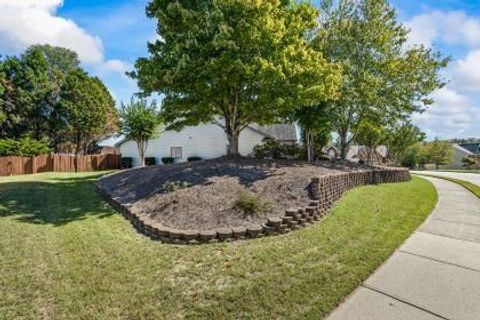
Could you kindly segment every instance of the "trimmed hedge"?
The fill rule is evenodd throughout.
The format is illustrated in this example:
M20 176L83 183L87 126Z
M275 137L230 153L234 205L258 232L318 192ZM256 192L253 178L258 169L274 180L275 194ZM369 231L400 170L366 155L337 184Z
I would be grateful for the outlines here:
M173 164L175 160L173 157L163 157L161 160L163 164Z
M188 162L201 161L202 159L201 157L197 156L190 156L192 157L188 157L187 160Z
M121 159L121 163L122 169L128 169L133 167L133 158L129 157L122 157Z
M145 160L145 165L148 166L152 166L156 165L156 161L155 157L146 157Z

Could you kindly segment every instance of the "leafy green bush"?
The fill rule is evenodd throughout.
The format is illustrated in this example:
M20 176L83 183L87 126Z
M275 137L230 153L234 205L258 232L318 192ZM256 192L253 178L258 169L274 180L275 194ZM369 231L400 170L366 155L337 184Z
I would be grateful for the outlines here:
M235 204L235 206L243 211L247 215L256 215L265 213L271 210L273 206L271 202L265 199L261 196L250 192L244 192L240 193L239 197Z
M151 166L156 165L156 161L155 157L146 157L145 160L145 165L147 166Z
M131 157L122 157L121 160L122 169L126 169L134 167L133 166L133 158Z
M174 162L174 158L172 157L163 157L161 160L163 164L173 164Z
M39 141L29 138L24 138L20 140L6 139L0 139L0 156L32 156L36 155L49 154L51 150L47 143L43 141Z
M179 181L166 181L162 186L163 190L168 193L170 192L174 192L180 189L188 188L190 185L191 184L186 181L181 182Z
M274 139L265 139L263 143L254 147L254 157L263 159L267 158L274 159L305 159L305 153L304 149L300 146L296 144L292 145L284 144Z

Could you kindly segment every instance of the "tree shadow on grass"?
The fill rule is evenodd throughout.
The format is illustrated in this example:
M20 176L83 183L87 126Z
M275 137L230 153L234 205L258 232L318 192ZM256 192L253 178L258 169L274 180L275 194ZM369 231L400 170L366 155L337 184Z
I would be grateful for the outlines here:
M43 181L35 181L7 182L0 184L0 217L12 216L19 221L27 223L42 224L48 224L56 226L61 226L71 222L85 219L90 217L103 218L113 215L115 212L100 196L95 190L94 183L102 174L77 177L56 177Z

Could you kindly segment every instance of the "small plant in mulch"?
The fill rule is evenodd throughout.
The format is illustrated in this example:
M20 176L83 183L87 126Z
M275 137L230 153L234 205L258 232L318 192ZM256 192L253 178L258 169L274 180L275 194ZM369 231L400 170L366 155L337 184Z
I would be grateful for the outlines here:
M273 207L272 203L263 197L250 192L243 191L239 195L238 199L235 204L235 207L240 209L247 215L259 215L270 211Z
M189 187L190 185L191 184L186 181L181 182L179 181L166 181L162 186L163 190L168 193L170 192L174 192L180 189L184 189Z

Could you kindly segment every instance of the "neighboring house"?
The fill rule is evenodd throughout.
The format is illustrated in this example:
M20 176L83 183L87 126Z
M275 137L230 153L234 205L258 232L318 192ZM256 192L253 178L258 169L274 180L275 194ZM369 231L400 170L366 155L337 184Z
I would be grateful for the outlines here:
M440 168L445 169L460 169L464 168L464 163L463 165L462 159L466 157L470 157L474 159L480 160L480 143L468 143L466 144L452 144L453 153L452 156L452 161L448 164L440 166Z
M346 159L353 162L357 162L362 161L366 163L368 156L368 148L364 146L355 145L351 145L348 149ZM388 151L387 147L382 145L377 147L373 156L373 164L382 164L386 163L386 160L388 156Z
M187 127L178 132L174 131L166 131L160 134L158 138L150 140L147 149L145 156L155 158L157 164L161 164L161 158L166 157L174 157L176 162L185 162L190 157L200 157L203 159L210 159L220 157L226 155L228 147L228 140L226 135L222 128L211 123L192 127ZM296 128L292 125L280 124L266 127L264 126L253 125L247 126L241 133L239 137L239 151L242 156L247 156L252 155L254 147L262 142L266 138L273 138L287 144L291 144L297 141ZM133 166L140 166L140 160L136 142L123 139L114 145L120 149L121 157L129 157L133 158Z

